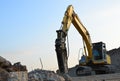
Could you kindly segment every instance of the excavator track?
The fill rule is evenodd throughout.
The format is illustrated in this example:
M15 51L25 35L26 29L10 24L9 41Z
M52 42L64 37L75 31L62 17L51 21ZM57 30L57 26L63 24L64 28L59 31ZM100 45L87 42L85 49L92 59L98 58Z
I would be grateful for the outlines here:
M111 65L101 65L91 66L93 67L89 66L82 66L76 65L75 67L69 68L68 73L71 77L85 76L94 75L106 74L110 74L115 73L115 67Z
M115 66L111 65L95 65L97 66L92 66L92 68L95 72L95 74L108 74L115 73Z
M92 68L87 66L82 66L76 65L75 67L69 68L68 73L71 77L86 76L88 76L93 74Z

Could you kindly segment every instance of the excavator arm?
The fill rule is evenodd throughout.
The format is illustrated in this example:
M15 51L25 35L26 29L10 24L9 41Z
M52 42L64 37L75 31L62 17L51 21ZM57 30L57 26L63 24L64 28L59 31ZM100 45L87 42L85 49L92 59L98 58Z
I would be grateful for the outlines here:
M83 25L77 15L74 11L73 6L71 5L69 5L64 15L62 23L62 26L60 30L57 30L57 35L56 44L55 44L57 56L59 69L60 73L67 73L68 71L67 58L68 60L67 56L66 43L65 44L67 34L71 24L71 22L80 34L82 36L83 40L85 43L85 44L88 54L87 58L88 60L92 58L92 45L89 33Z

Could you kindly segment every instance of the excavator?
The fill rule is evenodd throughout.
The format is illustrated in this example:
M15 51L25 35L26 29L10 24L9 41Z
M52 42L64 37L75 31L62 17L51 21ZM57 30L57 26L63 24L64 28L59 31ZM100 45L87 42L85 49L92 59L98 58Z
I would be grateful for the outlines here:
M91 40L90 35L88 31L85 27L81 22L77 14L76 14L72 5L69 5L66 10L62 21L62 25L60 29L56 31L57 33L57 37L55 41L55 49L57 57L58 65L59 69L59 73L62 75L67 74L70 76L74 76L73 74L75 74L75 76L84 76L90 75L105 74L113 73L115 72L115 68L112 64L111 66L111 59L109 55L108 55L106 51L106 47L105 43L101 42L92 43ZM66 44L66 40L68 33L69 27L70 29L71 24L73 24L73 25L82 37L83 40L84 54L82 57L84 57L84 61L81 61L82 59L80 61L78 65L77 65L73 68L71 68L75 70L71 71L68 67L68 57Z

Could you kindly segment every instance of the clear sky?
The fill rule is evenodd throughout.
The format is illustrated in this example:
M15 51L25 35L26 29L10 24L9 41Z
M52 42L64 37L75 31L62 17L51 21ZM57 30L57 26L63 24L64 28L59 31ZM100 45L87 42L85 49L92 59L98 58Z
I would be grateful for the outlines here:
M120 15L120 0L58 0L28 0L0 0L0 55L9 60L13 63L21 61L20 62L25 65L26 65L29 71L36 68L41 68L40 61L39 63L39 58L41 58L43 62L44 68L44 69L55 70L57 69L57 61L54 44L56 37L56 30L60 28L62 19L64 15L64 13L68 5L72 4L74 7L74 9L89 32L91 36L92 42L96 42L101 41L105 42L108 50L115 48L118 48L120 45ZM74 27L72 25L69 31L70 54L69 61L69 65L70 67L76 65L74 64L78 64L78 52L81 47L82 49L82 42L81 37Z

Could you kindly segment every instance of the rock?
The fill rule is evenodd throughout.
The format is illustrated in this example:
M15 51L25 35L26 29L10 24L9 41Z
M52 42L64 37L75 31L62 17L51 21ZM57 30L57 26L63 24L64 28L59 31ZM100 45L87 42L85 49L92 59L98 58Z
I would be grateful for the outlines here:
M4 58L0 56L0 67L4 68L12 66L11 65L11 63L7 60Z
M12 67L13 69L13 71L27 71L27 69L25 65L21 65L21 63L19 62L15 63L14 63Z
M4 69L0 68L0 81L7 81L9 76L9 73Z

